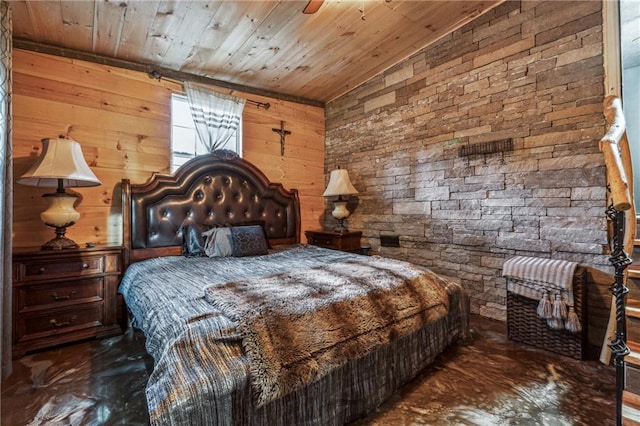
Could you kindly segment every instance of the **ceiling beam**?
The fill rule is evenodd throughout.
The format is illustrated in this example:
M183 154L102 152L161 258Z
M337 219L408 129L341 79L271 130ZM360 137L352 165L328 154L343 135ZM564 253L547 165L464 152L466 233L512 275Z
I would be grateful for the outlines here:
M144 64L85 52L38 43L23 39L17 38L13 38L13 48L54 55L67 58L74 59L146 73L157 72L162 77L180 81L187 81L219 87L245 93L274 98L280 100L287 101L324 108L325 103L321 101L291 95L228 82L211 78L168 69L151 64Z

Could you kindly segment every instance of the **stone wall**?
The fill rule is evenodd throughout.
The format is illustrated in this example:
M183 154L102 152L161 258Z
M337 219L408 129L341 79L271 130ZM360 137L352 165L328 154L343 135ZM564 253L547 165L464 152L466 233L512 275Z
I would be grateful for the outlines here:
M326 172L338 167L347 169L359 193L351 203L350 229L362 230L364 241L383 254L424 265L463 284L471 296L471 308L474 313L502 320L506 319L506 284L500 273L505 259L515 254L571 260L607 271L607 225L605 217L605 176L603 159L597 144L604 131L602 108L604 85L601 2L521 2L510 0L347 94L329 103L326 109ZM460 147L511 138L514 149L487 155L459 156ZM603 284L591 290L592 319L601 329L606 324L609 300ZM399 235L400 248L380 247L380 235ZM327 208L326 226L335 224Z

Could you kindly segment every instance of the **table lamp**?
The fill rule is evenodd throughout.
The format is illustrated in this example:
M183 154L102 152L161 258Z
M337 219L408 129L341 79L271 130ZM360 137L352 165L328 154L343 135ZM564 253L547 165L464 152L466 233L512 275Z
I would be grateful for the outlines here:
M351 183L348 173L346 169L338 169L331 171L328 185L323 195L325 197L331 197L338 196L338 199L334 203L334 208L331 215L338 220L338 225L334 230L334 232L344 233L349 231L344 225L344 220L349 216L350 212L346 207L349 195L357 194L358 192Z
M36 162L17 182L24 185L57 188L56 192L42 195L49 203L48 209L41 213L40 218L46 225L55 228L56 237L46 243L41 247L45 250L79 248L75 242L65 237L66 228L76 223L81 214L73 208L79 195L66 192L64 187L82 187L97 186L101 183L86 163L79 143L73 140L60 137L56 139L42 139L42 153Z

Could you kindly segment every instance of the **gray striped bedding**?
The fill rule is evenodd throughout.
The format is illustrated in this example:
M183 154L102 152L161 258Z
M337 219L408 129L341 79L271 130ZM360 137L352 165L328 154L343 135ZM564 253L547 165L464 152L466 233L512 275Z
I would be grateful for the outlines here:
M354 420L372 410L434 359L446 346L468 334L468 312L466 296L460 286L450 283L446 287L449 300L449 311L424 327L400 337L357 359L350 360L309 385L259 407L255 401L250 381L248 360L242 350L242 338L234 321L205 300L205 288L234 281L283 273L293 268L314 267L357 259L359 255L308 246L297 245L284 250L272 250L265 256L234 258L191 258L176 256L151 259L131 265L126 272L119 289L132 316L133 325L141 329L146 337L146 348L155 361L146 389L151 424L262 425L338 425Z

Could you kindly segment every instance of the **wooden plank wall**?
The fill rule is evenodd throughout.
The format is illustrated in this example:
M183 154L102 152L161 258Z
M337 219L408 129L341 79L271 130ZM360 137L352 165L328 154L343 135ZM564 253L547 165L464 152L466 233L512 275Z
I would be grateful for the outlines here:
M153 80L143 73L28 51L14 50L13 63L13 136L14 180L26 172L40 154L41 139L65 135L81 143L86 160L103 185L91 188L72 188L82 197L75 208L82 214L79 222L68 229L67 236L78 243L120 244L122 239L119 184L122 178L129 178L135 183L144 183L154 172L167 173L170 165L170 99L172 92L181 92L181 85L174 82ZM286 188L297 188L300 194L302 215L302 229L318 228L322 222L325 206L321 195L324 189L324 109L281 100L240 93L233 94L272 104L269 110L246 104L243 118L243 156L261 169L272 181L283 183ZM55 191L45 188L35 188L15 183L13 247L39 246L54 236L53 230L42 223L38 215L48 207L41 194ZM281 119L292 133L286 139L285 155L280 157L280 137L270 129L280 127Z

